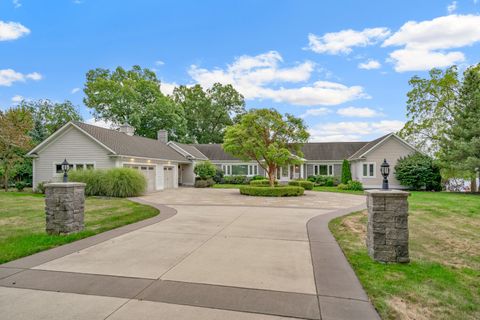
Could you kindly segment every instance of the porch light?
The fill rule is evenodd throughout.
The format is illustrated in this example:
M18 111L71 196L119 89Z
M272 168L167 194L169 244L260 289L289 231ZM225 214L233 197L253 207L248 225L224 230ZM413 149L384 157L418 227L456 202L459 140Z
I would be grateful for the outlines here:
M64 183L68 182L68 172L70 168L70 164L67 161L65 157L65 160L61 163L61 167L64 174L63 177L63 181Z
M387 162L385 158L384 161L381 165L381 166L380 170L383 177L383 181L382 188L384 190L388 190L389 188L388 176L390 171L390 166Z

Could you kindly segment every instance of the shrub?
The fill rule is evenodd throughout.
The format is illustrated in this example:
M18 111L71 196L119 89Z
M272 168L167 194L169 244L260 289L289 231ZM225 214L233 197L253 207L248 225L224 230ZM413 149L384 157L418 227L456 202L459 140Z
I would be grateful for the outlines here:
M146 179L142 173L134 169L128 168L113 168L106 170L83 170L71 171L69 174L69 181L76 182L82 182L86 184L85 193L88 197L89 196L129 197L141 195L145 191L147 183Z
M240 186L240 193L243 195L255 196L276 197L299 196L304 194L304 188L297 186L279 186L275 187L261 186L253 186L250 185L246 186Z
M16 189L20 192L22 192L27 185L27 183L23 181L17 181L15 184Z
M415 190L422 190L422 189L438 191L442 190L441 182L440 168L434 163L433 159L425 155L418 153L416 153L399 159L395 168L395 175L401 184Z
M292 186L299 186L305 189L306 190L313 190L314 184L313 182L305 180L292 180L294 181L289 181L288 184Z
M250 178L252 179L249 179L254 181L257 180L263 180L267 179L268 181L267 177L260 175L256 175Z
M194 186L196 188L207 188L212 186L216 183L215 182L212 178L208 179L204 179L206 180L198 179L196 180Z
M347 184L343 184L343 183L338 185L337 188L341 190L361 191L363 191L363 185L360 181L354 180L350 180Z
M215 174L213 178L214 182L217 183L222 183L224 175L224 174L223 170L217 167L216 170Z
M315 183L316 185L321 186L334 186L338 185L338 178L333 176L319 175L315 176L309 176L307 180Z
M342 164L342 168L341 183L346 184L353 179L352 178L352 177L350 164L348 160L344 159Z
M142 173L137 170L129 168L113 168L115 169L106 170L104 174L106 194L106 196L113 197L130 197L137 196L141 194L145 191L147 185L147 181L145 177ZM90 169L85 171L91 171Z
M251 180L249 184L253 186L270 186L270 181L266 179L262 179L264 180ZM278 185L278 181L275 181L274 184L277 185Z
M247 176L237 175L233 175L231 176L225 176L223 179L223 183L228 184L248 184L250 180Z
M194 169L194 173L203 180L210 179L208 178L213 178L216 174L217 167L214 165L209 161L204 161L196 164Z
M43 181L39 183L38 183L34 191L36 193L41 194L45 194L45 187L44 185L48 182Z

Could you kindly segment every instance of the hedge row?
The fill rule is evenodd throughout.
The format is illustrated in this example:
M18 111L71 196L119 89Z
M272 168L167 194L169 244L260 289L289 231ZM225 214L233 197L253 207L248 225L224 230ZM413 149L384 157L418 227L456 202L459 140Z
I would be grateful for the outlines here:
M142 173L137 170L129 168L114 168L106 170L101 170L97 169L93 170L82 170L70 171L68 175L70 182L82 182L86 184L85 195L90 196L126 197L129 197L141 195L146 189L147 183L146 179Z
M359 181L355 180L351 180L346 184L339 184L337 187L338 189L343 190L359 191L363 191L363 184Z
M275 187L257 186L247 185L249 186L240 186L240 193L243 195L255 196L278 197L299 196L304 194L304 188L297 186L279 186Z
M306 190L313 190L314 184L313 182L304 180L292 180L294 181L289 181L288 184L292 186L299 186L305 189Z
M250 185L255 186L270 186L270 181L266 179L261 179L263 180L254 180L250 181ZM275 181L274 184L277 185L278 185L278 181Z

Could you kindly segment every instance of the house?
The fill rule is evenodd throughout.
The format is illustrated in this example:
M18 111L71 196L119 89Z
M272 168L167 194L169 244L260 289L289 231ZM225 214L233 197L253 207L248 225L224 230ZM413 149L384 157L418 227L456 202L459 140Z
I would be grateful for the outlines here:
M66 158L73 170L102 169L117 167L127 167L139 170L144 174L148 181L147 191L151 192L171 188L176 188L180 185L192 186L195 181L194 167L196 162L209 160L224 171L224 175L266 175L265 171L254 161L242 161L226 153L220 144L185 144L169 141L167 131L163 130L158 131L157 139L150 139L134 135L134 129L126 124L117 130L104 128L79 122L69 122L28 153L33 159L33 185L37 186L40 182L59 180L62 176L61 163ZM398 159L416 151L413 147L393 133L369 142L336 142L306 143L303 147L302 164L284 166L277 169L277 180L284 181L316 175L341 176L343 159L347 159L351 162L352 178L362 182L365 188L381 188L382 178L380 174L380 166L385 158L392 168L389 178L391 188L401 188L392 171Z

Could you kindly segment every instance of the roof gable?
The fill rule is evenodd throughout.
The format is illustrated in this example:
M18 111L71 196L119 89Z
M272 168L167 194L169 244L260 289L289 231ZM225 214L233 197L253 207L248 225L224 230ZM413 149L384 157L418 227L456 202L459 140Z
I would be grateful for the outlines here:
M418 150L401 138L395 134L394 133L390 133L388 134L383 136L368 143L363 147L353 154L353 155L348 159L353 160L365 157L366 155L374 150L380 146L386 141L390 139L396 139L409 148L417 152L418 152Z

